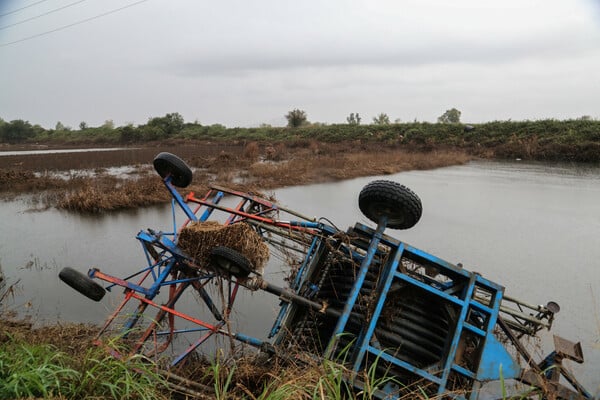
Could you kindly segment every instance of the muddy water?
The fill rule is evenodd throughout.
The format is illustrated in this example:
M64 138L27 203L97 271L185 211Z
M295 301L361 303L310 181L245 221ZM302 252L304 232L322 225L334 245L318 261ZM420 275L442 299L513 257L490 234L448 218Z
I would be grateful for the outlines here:
M387 231L391 235L452 262L462 262L464 266L506 286L506 293L530 303L544 304L551 300L562 306L552 332L572 340L581 340L586 358L585 364L571 366L585 385L593 391L600 387L600 216L600 168L569 165L554 166L541 164L478 162L467 165L428 171L409 172L383 177L404 183L422 198L424 213L419 225L407 231ZM37 320L54 321L58 319L93 322L102 320L121 293L111 293L100 304L90 301L63 285L55 276L62 267L69 266L86 271L89 266L98 266L104 271L121 275L132 272L144 262L142 252L134 238L136 232L147 227L169 230L171 220L170 209L162 207L95 218L74 215L54 210L39 212L26 211L29 206L25 202L15 201L0 205L0 261L8 282L21 279L11 306ZM332 184L287 188L275 192L280 202L305 214L326 217L343 230L356 221L369 223L359 212L356 199L361 188L373 178L362 178ZM253 293L235 305L239 330L263 338L270 325L277 306L277 299ZM272 281L282 278L277 265L270 265ZM548 343L549 335L545 335L541 345ZM540 353L546 354L551 350L545 347Z
M73 153L96 152L110 151L125 150L131 150L131 148L86 148L84 149L62 149L40 150L27 150L5 151L0 151L0 157L5 156L20 156L33 155L54 154Z

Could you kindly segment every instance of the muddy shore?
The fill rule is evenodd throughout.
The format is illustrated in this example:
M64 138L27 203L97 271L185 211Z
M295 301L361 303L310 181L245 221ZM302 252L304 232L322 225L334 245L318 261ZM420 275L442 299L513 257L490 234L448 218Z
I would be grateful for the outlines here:
M465 152L448 149L424 151L420 149L359 142L325 143L314 141L275 144L237 141L227 142L172 141L111 150L74 153L53 153L0 156L0 195L7 199L24 193L39 197L39 203L47 207L56 207L76 212L96 213L163 203L169 199L152 167L152 160L159 152L166 151L178 155L194 170L194 178L190 190L203 193L211 183L249 191L269 190L280 187L344 180L364 176L393 174L401 171L430 169L466 163L470 158ZM39 146L30 146L19 150L40 150ZM2 151L17 150L3 147Z

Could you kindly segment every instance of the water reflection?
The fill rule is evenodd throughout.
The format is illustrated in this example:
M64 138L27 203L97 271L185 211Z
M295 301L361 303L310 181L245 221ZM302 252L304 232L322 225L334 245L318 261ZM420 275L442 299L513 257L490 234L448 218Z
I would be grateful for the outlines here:
M597 321L600 316L600 275L597 271L600 254L600 168L559 164L476 162L468 165L428 171L412 171L382 178L395 180L409 187L421 197L424 210L423 217L417 226L407 231L387 231L391 235L452 262L462 262L464 266L506 286L506 293L528 302L544 304L551 300L558 302L562 309L552 331L568 339L582 341L587 362L583 366L569 365L587 387L593 389L600 387L600 327ZM82 270L94 265L111 274L124 275L144 264L142 252L133 236L142 228L170 229L171 216L169 207L153 208L95 218L75 215L55 210L32 213L25 212L27 206L21 202L7 202L0 207L0 260L6 275L21 279L22 291L14 298L13 308L24 307L30 303L28 312L37 319L53 320L60 319L93 322L102 321L122 293L110 293L102 303L93 303L58 281L57 274L62 267L68 266ZM361 188L375 178L362 178L338 183L287 188L276 191L276 196L282 204L306 214L327 217L342 230L358 221L372 225L358 210L357 196ZM273 319L279 301L271 296L245 293L235 310L239 330L263 338ZM283 279L283 264L277 260L269 265L271 280Z

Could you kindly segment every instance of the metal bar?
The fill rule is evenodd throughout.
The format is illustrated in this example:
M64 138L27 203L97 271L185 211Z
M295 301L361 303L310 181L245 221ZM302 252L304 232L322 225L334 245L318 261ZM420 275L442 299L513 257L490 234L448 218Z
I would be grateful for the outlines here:
M476 374L469 370L457 364L453 364L451 368L455 371L462 375L472 379L474 379L476 378Z
M207 208L200 218L198 220L203 222L207 220L213 212L215 208L214 204L218 204L223 197L223 193L221 192L217 192L213 198L212 202L205 201L204 203L200 203L207 206ZM189 194L187 198L186 196L186 201L188 200ZM210 206L208 206L208 204L213 204Z
M270 332L267 338L271 338L275 336L279 331L281 327L282 322L287 312L287 310L289 306L289 302L283 301L281 303L279 312L275 320Z
M243 207L248 200L246 199L242 199L238 204L236 208L234 209L238 211L243 209ZM228 225L232 223L234 221L235 215L233 214L231 214L226 221L224 225Z
M468 279L470 273L444 260L434 256L404 242L405 246L405 252L422 258L439 267L447 273L456 277L462 277ZM354 229L357 233L361 233L368 237L373 235L375 231L366 225L360 223L356 223ZM401 242L397 239L387 235L383 234L381 240L382 243L391 247L397 247Z
M446 389L446 383L447 383L451 368L454 363L456 355L463 329L463 325L467 316L469 310L470 302L475 286L476 276L475 274L471 274L470 280L464 294L465 301L463 303L458 318L453 338L443 366L442 374L439 388L438 389L438 395L442 395Z
M510 340L517 350L524 358L525 360L534 371L538 373L542 373L541 368L534 362L533 358L519 340L514 334L510 328L506 323L502 317L498 316L497 323Z
M218 326L210 324L206 322L190 316L171 308L156 303L151 300L133 293L133 297L148 305L150 305L156 308L163 309L168 312L176 316L211 330L217 331L219 328Z
M282 288L272 284L266 281L262 281L260 284L261 289L267 292L278 296L285 300L291 301L297 304L305 306L322 313L336 317L340 317L342 314L342 312L336 309L332 309L328 308L326 304L317 302L310 300L291 291L287 289Z
M276 203L267 200L250 194L238 191L233 190L223 187L215 185L210 186L214 189L230 194L245 198L266 206L281 210L289 214L308 221L316 221L316 217L309 217L302 214L294 210L289 209Z
M311 244L307 252L303 262L301 266L296 273L296 275L293 283L291 289L295 290L299 289L302 282L303 273L310 261L314 259L314 255L317 251L317 244L320 247L321 242L318 236L314 236Z
M383 350L371 346L367 346L367 351L384 360L424 378L441 386L442 380L438 377L424 370L414 366L409 363L399 359L387 353Z
M486 331L485 331L470 324L466 322L463 325L463 327L471 332L483 337L486 336Z
M173 178L169 175L162 180L165 186L170 193L172 197L177 203L184 212L189 219L195 222L198 220L194 213L186 203L185 201L175 188L171 182Z
M234 303L237 295L240 284L236 281L232 292L231 287L231 281L229 281L229 290L228 303L226 308L225 317L228 320Z
M234 338L244 343L251 345L255 347L260 348L265 342L259 339L245 335L241 333L236 333L232 335L234 336Z
M97 334L95 338L97 340L106 330L122 310L132 297L132 291L128 291L126 290L125 296L121 303L120 303L112 314L108 317L103 326Z
M187 218L182 225L181 224L180 230L186 227L192 220L188 218ZM200 204L199 203L193 211L194 215L196 215L201 208L203 206ZM209 191L208 191L203 199L204 200L206 201L212 192L212 191L210 188Z
M540 325L544 327L548 327L552 324L549 324L540 319L534 317L530 315L524 313L518 310L513 309L509 307L504 306L500 306L500 311L501 311L516 318L519 318L535 324Z
M259 216L241 211L237 211L231 208L225 207L198 199L194 198L191 192L186 199L190 201L198 203L229 213L245 217L249 219L260 221L271 225L284 227L300 231L304 231L310 233L311 231L309 223L305 223L304 226L300 223L295 224L293 225L289 222L285 222ZM315 225L320 225L315 223L311 223Z
M205 290L203 285L196 281L191 284L196 290L211 312L217 321L221 321L224 319L220 312L215 305L210 296Z
M193 343L177 357L171 362L171 367L176 366L180 362L188 355L202 344L212 336L218 332L214 331L210 331L210 330L200 337L197 341ZM225 323L221 322L220 327Z
M306 243L306 236L318 235L318 232L307 232L296 230L291 230L286 226L280 227L254 220L245 220L245 222L256 227L270 231L279 235L301 243Z
M593 397L584 397L584 395L576 392L559 383L549 381L543 378L542 373L535 371L529 370L524 372L520 379L520 381L539 389L546 397L541 397L550 399L551 398L565 400L565 399L572 400L586 400L588 399L593 400Z
M380 315L396 272L397 268L403 253L404 245L400 243L400 246L396 248L392 259L389 263L381 278L383 281L383 285L377 297L376 306L370 321L369 322L367 330L362 337L357 340L358 348L359 349L354 362L353 369L354 372L358 372L362 363L364 356Z
M382 216L378 224L377 229L371 241L366 255L361 264L359 271L352 289L344 307L343 313L338 320L335 330L333 332L325 353L325 357L329 358L333 355L339 336L343 332L351 314L353 308L357 300L367 274L370 265L376 252L387 223L387 217Z
M585 399L594 399L593 395L584 388L568 370L561 365L559 368L562 375Z
M549 311L545 306L541 305L536 305L528 303L525 302L510 296L505 295L503 296L504 300L505 300L516 304L539 312L547 312Z
M136 284L131 283L120 278L115 277L103 273L99 270L94 268L89 271L91 271L89 276L93 278L97 278L126 288L136 292L142 293L146 295L150 295L151 294L150 290Z
M462 306L466 302L455 296L448 295L448 294L430 286L412 277L400 272L396 272L395 276L402 280L403 280L413 285L423 289L435 295L460 306Z
M164 310L159 310L159 311L137 343L134 347L132 351L137 352L142 346L145 341L149 338L152 333L161 322L164 317L168 312ZM172 293L168 301L165 305L172 308L176 302L180 297L185 289L189 286L189 283L183 283Z
M168 335L172 333L175 334L190 333L201 332L205 332L210 329L201 327L199 328L192 328L178 329L174 329L171 333L170 329L169 331L159 331L154 334L157 336L161 336Z

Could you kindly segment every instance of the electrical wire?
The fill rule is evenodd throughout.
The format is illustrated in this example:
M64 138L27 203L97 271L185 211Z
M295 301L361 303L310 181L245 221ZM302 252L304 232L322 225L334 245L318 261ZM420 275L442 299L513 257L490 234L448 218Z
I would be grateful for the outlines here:
M47 1L49 0L41 0L31 4L14 10L3 14L0 14L0 17L2 17L16 13L22 10L33 6Z
M66 5L49 11L30 18L25 19L5 26L0 27L0 30L2 30L31 21L42 17L62 10L73 6L83 2L87 0L78 0L78 1L71 3L70 3Z
M17 40L10 42L0 44L0 48L15 44L26 41L49 34L56 32L78 25L112 14L148 1L149 0L141 0L131 4L108 11L70 24L64 25L60 27L54 29L30 36Z

